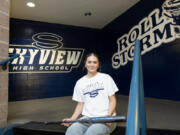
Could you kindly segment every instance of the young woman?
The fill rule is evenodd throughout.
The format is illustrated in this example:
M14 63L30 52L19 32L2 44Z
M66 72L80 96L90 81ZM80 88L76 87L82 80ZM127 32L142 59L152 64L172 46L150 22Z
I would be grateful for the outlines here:
M102 73L98 72L98 69L100 65L99 60L97 55L93 53L90 53L90 54L86 56L85 63L85 67L87 70L87 74L81 78L77 81L74 89L73 100L77 101L77 105L71 118L67 118L63 120L76 120L82 113L82 118L94 117L109 116L115 115L116 101L115 92L119 91L118 90L118 89L112 78L107 74ZM99 123L91 124L73 123L72 125L70 124L64 124L62 125L69 126L66 132L66 135L105 135L109 134L115 129L116 125L115 123L105 123L107 124Z

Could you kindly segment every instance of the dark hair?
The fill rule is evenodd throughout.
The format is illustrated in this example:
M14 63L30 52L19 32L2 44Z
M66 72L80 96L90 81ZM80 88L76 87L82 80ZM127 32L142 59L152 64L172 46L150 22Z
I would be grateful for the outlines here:
M85 57L84 61L84 65L86 62L88 57L93 56L95 56L98 60L99 64L100 63L99 58L97 54L92 52L93 53L88 53Z
M90 53L88 53L85 57L84 61L84 65L83 70L85 69L85 65L88 58L88 57L93 56L94 56L98 59L99 65L98 71L101 71L101 69L99 57L96 53L92 52Z

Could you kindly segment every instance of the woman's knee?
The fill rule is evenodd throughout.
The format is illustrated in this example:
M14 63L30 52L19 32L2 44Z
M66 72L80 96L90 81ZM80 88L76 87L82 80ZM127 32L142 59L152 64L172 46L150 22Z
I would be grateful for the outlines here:
M87 128L86 126L80 123L74 123L69 127L68 128L65 135L83 135Z
M86 135L105 135L109 134L109 130L110 131L108 126L104 124L94 124L90 126L87 130L85 134Z

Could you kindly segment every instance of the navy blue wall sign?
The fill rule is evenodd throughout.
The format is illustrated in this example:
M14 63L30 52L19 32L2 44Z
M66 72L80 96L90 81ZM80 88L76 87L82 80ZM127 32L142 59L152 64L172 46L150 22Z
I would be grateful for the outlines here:
M63 38L60 36L56 34L44 32L40 33L37 33L32 36L33 41L31 45L10 45L9 52L11 54L19 54L20 56L11 62L9 71L15 73L29 72L34 73L43 73L52 72L50 73L57 72L70 72L73 68L78 67L81 61L83 55L84 49L78 48L63 48Z
M179 26L180 18L180 0L153 0L149 1L147 0L143 0L138 3L105 27L103 30L104 37L106 46L111 45L114 54L107 56L112 58L111 61L108 61L105 66L106 71L112 74L114 78L119 84L118 86L121 94L128 94L130 85L132 64L133 56L134 45L134 41L138 38L141 42L141 51L143 62L144 84L145 96L148 97L175 100L180 100L180 90L179 92L180 87L179 83L180 79L180 46L180 24ZM107 36L109 40L107 40Z
M117 39L118 49L117 47L117 52L113 54L112 59L112 67L116 69L127 64L128 62L133 60L133 58L134 52L133 54L134 47L134 43L136 39L139 39L142 46L141 49L141 53L142 55L158 47L164 43L172 42L173 41L178 38L180 38L180 27L179 23L180 19L178 21L177 19L180 14L177 15L177 12L178 12L180 12L180 7L179 9L180 3L180 1L174 1L170 0L172 1L165 1L163 5L162 6L162 10L157 8L150 12L148 16L140 20L140 21L137 25L133 26L129 32L123 35ZM179 10L177 11L177 7Z

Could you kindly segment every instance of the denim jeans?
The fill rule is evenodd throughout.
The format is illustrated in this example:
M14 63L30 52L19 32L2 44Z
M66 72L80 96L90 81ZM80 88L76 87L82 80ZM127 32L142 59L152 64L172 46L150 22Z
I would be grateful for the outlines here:
M68 128L65 135L110 135L110 133L112 133L116 127L117 124L116 123L112 123L112 125L110 126L105 125L107 124L99 123L90 124L88 123L83 124L78 122L77 122L75 123L74 123L69 127ZM79 119L89 118L87 116L84 116Z
M65 135L109 135L110 133L110 127L104 124L100 123L91 124L87 125L89 124L84 124L76 122L77 123L73 123L67 130Z

